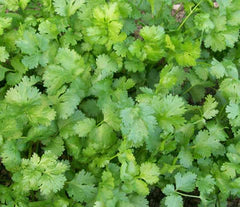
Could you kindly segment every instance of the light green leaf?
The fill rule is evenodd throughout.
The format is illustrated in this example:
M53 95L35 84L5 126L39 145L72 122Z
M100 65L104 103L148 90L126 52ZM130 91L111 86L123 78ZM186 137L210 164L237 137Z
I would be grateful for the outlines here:
M176 189L179 190L187 192L192 192L194 190L195 186L195 184L197 176L196 174L189 172L188 172L184 174L177 173L175 176L176 185Z

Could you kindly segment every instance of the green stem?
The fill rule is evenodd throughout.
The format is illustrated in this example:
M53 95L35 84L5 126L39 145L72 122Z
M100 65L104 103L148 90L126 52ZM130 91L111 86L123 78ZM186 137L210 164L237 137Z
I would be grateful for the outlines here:
M32 155L32 148L33 144L31 142L28 153L28 157L29 159Z
M189 87L188 89L184 91L182 95L184 95L190 91L194 86Z
M112 156L109 160L109 161L117 157L118 155L119 157L119 153L115 154L117 155Z
M227 104L224 104L224 105L220 111L219 114L219 116L220 118Z
M193 11L192 9L188 15L179 26L177 30L178 32L180 30L185 23L189 18L195 11L201 3L203 1L201 0L200 0L198 4L196 4L196 5L193 9Z
M204 121L201 119L192 123L194 125L198 123Z
M96 125L98 127L104 123L106 121L103 120Z
M202 30L200 40L200 44L202 44L203 38L204 30Z
M39 147L39 143L40 145L39 140L36 144L36 153L38 153Z
M176 190L176 193L182 196L194 198L196 198L200 199L201 197L200 196L196 196L183 193L177 192Z

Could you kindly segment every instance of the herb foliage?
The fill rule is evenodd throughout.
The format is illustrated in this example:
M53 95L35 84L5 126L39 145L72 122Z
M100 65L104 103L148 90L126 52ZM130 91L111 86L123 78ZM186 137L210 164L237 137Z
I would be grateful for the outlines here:
M240 25L240 0L181 0L175 1L165 0L0 0L0 156L1 160L0 191L0 206L8 207L149 207L146 197L154 187L160 188L165 196L159 205L165 207L184 207L184 197L191 197L197 199L200 207L227 206L227 199L240 197L240 81L239 77L240 57L239 29Z

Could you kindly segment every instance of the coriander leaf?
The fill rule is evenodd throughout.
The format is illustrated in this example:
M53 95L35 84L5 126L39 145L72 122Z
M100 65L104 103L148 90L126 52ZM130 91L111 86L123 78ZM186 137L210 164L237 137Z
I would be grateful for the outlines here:
M73 82L83 71L83 60L80 55L79 55L73 50L72 50L65 48L60 48L56 57L55 62L56 64L49 65L46 70L43 76L44 82L44 84L47 88L48 93L52 95L57 93L57 92L64 84Z
M211 61L212 66L210 70L210 73L215 76L215 77L219 79L223 77L225 77L223 76L227 74L226 73L224 65L220 62L215 59L213 59L212 63Z
M43 97L37 88L30 86L37 82L38 81L33 79L35 78L30 79L25 76L19 84L13 88L10 88L7 92L6 97L5 95L5 100L12 108L15 115L25 115L31 123L36 124L42 124L47 126L50 125L51 121L54 120L55 116L56 115L54 110L50 108L49 104Z
M22 159L21 168L19 177L15 177L17 178L16 182L20 182L19 183L24 191L36 190L40 189L41 193L44 195L49 195L49 193L55 192L55 193L62 189L66 180L65 176L64 174L69 167L67 163L62 161L58 161L56 155L52 154L52 152L47 152L43 154L41 158L36 154L32 154L34 155L29 159Z
M0 62L5 62L9 57L9 53L7 52L5 47L1 46L0 47Z
M70 1L64 0L54 0L53 4L55 8L56 13L62 16L67 16L69 17L73 15L85 2L85 0L68 0Z
M138 106L130 108L123 109L120 114L120 116L122 119L121 129L123 134L124 135L135 145L142 145L145 140L150 138L150 134L152 130L153 130L157 123L155 117L153 116L154 112L152 108L148 106L143 104L139 104Z
M180 151L178 156L180 160L180 164L187 168L190 168L188 167L192 166L193 158L192 154L189 150L182 148L181 151Z
M65 93L61 95L58 99L57 107L57 111L60 115L59 116L60 118L65 119L67 118L74 113L77 108L78 105L82 100L85 96L88 85L86 82L79 78L73 80L69 87L65 92Z
M205 102L203 106L203 114L204 118L208 119L212 119L218 112L218 110L216 108L218 103L215 100L211 95L208 95L206 98Z
M54 138L42 141L42 143L46 146L43 148L45 151L49 151L51 152L57 156L61 156L64 150L64 143L62 138L61 137L57 137L55 138Z
M4 17L0 17L0 35L2 35L4 31L4 29L5 29L11 26L12 18Z
M163 191L162 192L166 195L168 196L174 194L175 190L175 189L174 185L170 184L167 184L163 189Z
M165 201L165 205L168 207L183 207L183 200L181 196L177 195L169 195L171 196L167 196Z
M74 178L68 184L67 191L69 196L73 198L75 200L73 201L82 202L87 202L92 201L92 200L95 196L97 192L97 190L95 186L95 181L96 183L95 177L90 174L91 173L86 172L83 170L80 171L80 172L76 174Z
M137 72L137 71L141 72L145 70L145 68L144 64L140 61L132 60L127 60L129 61L125 61L124 64L125 67L128 71L133 72Z
M140 177L145 180L148 184L153 184L158 182L160 173L159 170L159 169L156 164L148 162L144 162L146 163L142 163L140 167Z
M185 121L183 114L184 114L186 110L182 98L178 97L179 96L174 96L170 94L170 95L167 96L161 99L156 98L158 99L153 100L153 106L156 112L157 116L157 120L159 124L159 126L168 132L173 132L175 128L177 128L183 125Z
M195 66L196 64L196 58L197 60L200 56L200 47L198 43L193 43L189 41L187 41L180 45L180 46L176 54L175 55L176 61L177 61L179 65L184 66Z
M116 62L107 55L103 54L101 55L99 55L96 60L97 68L96 73L98 77L97 79L100 80L104 79L109 76L112 77L114 73L118 71L118 66Z
M201 194L209 194L214 191L215 183L215 179L211 176L213 175L208 175L205 177L200 177L198 180L197 178L196 185L198 188Z
M222 147L222 145L218 139L218 137L215 137L215 133L214 135L210 135L208 131L206 130L201 130L203 131L199 131L194 141L195 146L194 151L196 153L202 156L203 157L210 157L212 153L213 153L221 149Z
M77 122L74 126L74 130L76 133L77 134L81 137L84 137L88 135L93 129L96 125L96 123L94 119L91 119L88 118L84 119L80 121Z
M46 66L49 60L48 59L46 51L48 50L49 46L49 39L46 38L42 35L38 34L36 34L34 30L26 30L25 32L24 30L23 36L22 38L16 41L16 45L21 49L22 53L27 54L23 57L22 62L23 64L30 69L36 68L39 64L43 66Z
M194 190L195 186L195 184L197 176L196 174L189 172L188 172L184 174L177 173L175 176L176 185L176 189L179 190L187 192L192 192Z

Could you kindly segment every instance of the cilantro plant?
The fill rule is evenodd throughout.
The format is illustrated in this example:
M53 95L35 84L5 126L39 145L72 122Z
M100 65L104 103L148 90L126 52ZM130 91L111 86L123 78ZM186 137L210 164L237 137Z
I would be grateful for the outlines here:
M239 77L240 63L240 44L239 40L240 18L240 0L67 0L0 0L0 206L5 207L144 207L152 205L152 196L156 191L161 201L156 201L155 206L168 207L185 207L190 199L194 207L226 207L229 200L240 198L240 81Z

